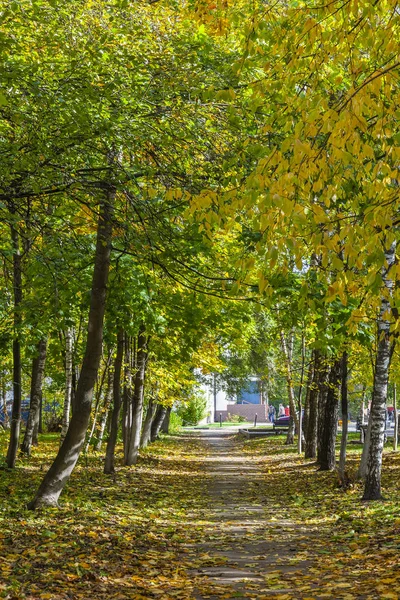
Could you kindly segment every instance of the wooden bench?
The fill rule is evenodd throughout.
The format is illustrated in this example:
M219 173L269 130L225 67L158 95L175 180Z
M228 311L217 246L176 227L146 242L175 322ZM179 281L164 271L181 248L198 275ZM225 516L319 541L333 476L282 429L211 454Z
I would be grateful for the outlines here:
M289 427L287 424L275 424L274 422L273 427L275 434L277 434L280 432L282 432L283 433L288 431Z

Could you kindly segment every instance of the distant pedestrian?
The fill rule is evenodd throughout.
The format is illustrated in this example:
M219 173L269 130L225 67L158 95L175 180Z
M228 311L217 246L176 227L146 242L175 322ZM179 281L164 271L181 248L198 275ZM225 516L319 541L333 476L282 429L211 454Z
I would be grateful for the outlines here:
M279 417L285 416L285 409L283 405L284 404L279 404L278 414L278 418Z
M285 416L290 416L290 410L289 406L287 406L284 408L284 412Z
M269 419L271 423L274 423L275 419L275 407L272 405L270 405L269 412Z

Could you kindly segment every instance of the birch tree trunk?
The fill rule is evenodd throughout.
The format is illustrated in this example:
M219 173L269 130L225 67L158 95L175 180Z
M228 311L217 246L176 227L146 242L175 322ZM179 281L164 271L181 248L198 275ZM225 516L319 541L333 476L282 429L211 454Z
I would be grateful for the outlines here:
M317 443L318 421L318 400L320 389L321 377L321 373L320 369L321 365L321 356L319 350L314 350L313 358L312 372L309 386L308 397L308 409L306 435L305 446L305 458L316 458L317 454Z
M68 428L70 420L71 399L72 391L73 358L73 335L72 328L67 328L65 332L65 389L62 422L60 440L61 445L65 438Z
M136 370L134 387L132 399L132 420L131 429L128 442L129 442L128 450L125 461L126 466L131 466L136 464L139 450L143 416L144 386L148 352L148 338L147 338L144 324L142 323L139 329L137 349L137 370Z
M32 365L32 371L30 397L30 403L29 414L23 442L21 446L21 451L26 454L30 455L35 431L39 429L40 407L42 395L42 390L47 348L47 339L43 339L38 342L37 349L38 355L33 358Z
M124 463L125 465L129 451L130 436L132 424L132 370L136 364L136 349L132 347L132 341L130 336L125 336L125 350L124 373L123 404L122 426L124 457Z
M393 394L394 398L393 400L394 410L394 429L393 446L393 450L397 452L398 444L398 418L397 397L397 387L395 382L394 384Z
M341 374L341 408L342 428L342 432L339 463L338 468L339 478L342 484L345 485L345 472L346 456L348 436L348 387L347 383L348 375L348 357L347 352L344 352L342 357Z
M292 376L292 358L291 345L288 344L283 331L282 330L280 335L281 339L281 346L284 357L286 370L286 375L288 396L290 411L290 419L289 428L285 444L289 445L294 443L294 432L299 429L299 423L296 411L295 397Z
M82 450L90 417L93 393L98 371L102 349L104 315L106 303L106 290L109 270L112 233L113 210L116 191L114 186L110 184L103 184L105 189L105 198L100 201L100 209L98 225L93 278L88 323L86 347L76 393L74 410L66 436L58 452L57 456L43 480L33 501L29 504L29 508L34 509L42 505L57 506L59 497L67 482L74 468Z
M386 406L389 371L393 347L393 337L390 332L390 324L389 317L391 312L390 299L394 283L389 277L389 272L395 261L396 244L394 242L385 253L386 263L382 270L382 279L385 293L382 298L380 313L377 326L378 338L378 345L375 366L374 381L370 417L371 426L367 468L363 500L376 500L382 498L381 489L381 470L386 420Z
M17 456L20 435L22 394L21 389L22 373L20 332L21 320L20 307L22 300L22 263L19 234L16 227L12 222L11 227L11 236L13 252L13 285L14 307L13 357L13 401L10 428L10 437L6 460L7 468L14 468ZM16 211L14 204L10 203L10 212L14 215Z
M5 371L2 372L1 385L0 387L1 391L1 400L2 408L4 415L4 420L3 425L4 429L9 429L9 418L7 408L7 398L6 379L6 375Z
M303 429L305 441L306 443L310 409L310 396L311 388L313 380L314 367L315 357L315 350L312 350L308 369L306 387L306 391L304 405Z
M92 425L91 425L89 434L87 437L85 448L85 453L87 453L89 449L91 441L94 435L96 428L98 415L102 400L104 387L106 382L106 376L108 382L108 375L110 368L110 364L112 356L112 351L109 354L102 373L96 394L96 399ZM104 404L106 399L104 394Z
M109 412L109 408L111 403L113 392L113 388L114 372L111 366L108 370L107 390L106 392L104 404L101 413L99 423L99 430L97 440L95 446L95 451L100 452L102 445L104 434Z
M338 408L338 400L341 375L341 359L334 362L330 371L324 414L322 425L320 451L318 459L321 471L331 470L335 468L335 444L337 432Z
M110 474L115 472L115 449L118 436L119 421L121 406L121 376L125 342L123 330L119 330L117 341L117 351L114 366L113 391L113 408L111 417L110 432L107 444L104 471L105 474Z
M298 396L298 409L299 413L298 418L299 422L298 433L298 453L300 454L302 453L303 431L303 426L302 403L302 397L304 382L304 375L306 354L305 341L305 336L303 331L301 344L302 350L302 355L301 376L299 389Z
M364 438L363 448L359 467L357 473L357 479L361 481L361 480L365 481L367 470L368 459L370 442L371 436L371 423L372 425L371 417L370 413L367 428Z

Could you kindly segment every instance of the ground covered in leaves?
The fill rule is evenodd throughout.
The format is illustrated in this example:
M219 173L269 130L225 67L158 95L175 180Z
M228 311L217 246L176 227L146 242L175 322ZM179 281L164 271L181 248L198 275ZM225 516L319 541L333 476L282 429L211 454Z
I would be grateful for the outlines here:
M339 490L335 473L318 473L314 464L298 457L292 448L283 446L284 436L246 441L224 430L200 432L165 438L143 452L137 468L120 467L115 478L102 474L103 455L83 457L61 499L62 508L32 512L25 508L57 450L57 437L47 435L31 457L20 459L14 471L0 469L0 550L0 597L12 599L167 599L277 598L281 600L330 598L361 599L399 599L400 505L397 491L400 472L400 453L386 452L384 459L384 484L386 501L366 504L359 502L363 491L357 484L345 491ZM0 452L4 455L7 441L4 432L0 438ZM350 470L356 468L357 448L350 456Z

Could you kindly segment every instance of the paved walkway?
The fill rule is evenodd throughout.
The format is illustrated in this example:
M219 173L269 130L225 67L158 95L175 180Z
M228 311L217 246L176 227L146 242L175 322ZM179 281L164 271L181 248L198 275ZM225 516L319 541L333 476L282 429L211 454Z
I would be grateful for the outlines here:
M243 454L240 449L232 440L232 432L224 430L210 430L196 434L202 437L209 450L206 466L208 471L209 521L204 533L204 543L196 545L199 555L205 557L205 566L192 573L204 577L200 592L194 597L199 600L205 598L263 598L280 596L295 591L274 585L277 577L285 573L296 573L300 576L309 566L309 562L295 558L309 542L311 531L287 520L279 519L274 507L268 500L268 495L260 465L253 458Z

